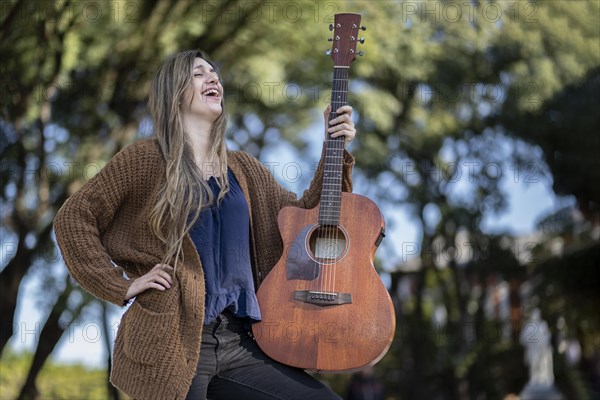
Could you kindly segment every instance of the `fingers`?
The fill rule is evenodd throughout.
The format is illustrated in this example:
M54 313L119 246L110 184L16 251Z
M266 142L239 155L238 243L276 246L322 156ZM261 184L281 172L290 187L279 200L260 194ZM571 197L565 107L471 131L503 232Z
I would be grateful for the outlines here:
M331 125L336 125L340 123L345 122L352 123L352 114L353 110L351 106L347 105L341 107L336 110L337 117L328 122ZM327 120L331 111L331 106L329 106L324 110L324 115Z
M346 144L353 140L356 134L356 132L352 118L352 112L353 110L351 106L345 105L336 110L337 117L332 119L329 123L330 127L326 131L331 135L332 139L344 135Z
M156 264L154 268L150 272L144 276L146 280L150 286L157 289L162 290L168 289L172 287L172 276L166 271L172 271L173 269L171 266L163 264Z
M348 104L337 109L336 112L338 114L346 114L350 116L351 117L353 110L354 109L350 106Z
M126 294L126 301L149 289L154 289L162 291L169 289L173 286L173 280L168 271L173 271L173 267L163 264L156 264L148 273L135 279L130 286Z

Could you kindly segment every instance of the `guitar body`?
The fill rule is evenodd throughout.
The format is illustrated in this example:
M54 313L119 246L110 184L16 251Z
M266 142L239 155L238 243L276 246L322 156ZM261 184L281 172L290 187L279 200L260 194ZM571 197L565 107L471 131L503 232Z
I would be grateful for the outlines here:
M293 207L282 208L277 221L285 245L282 257L262 283L257 293L263 321L253 324L253 333L261 349L270 357L285 364L305 369L323 371L349 371L358 370L374 364L382 358L391 344L395 328L395 315L390 296L373 266L373 257L384 232L384 220L378 207L366 197L344 192L341 196L342 208L338 226L322 226L318 224L320 206L310 210Z

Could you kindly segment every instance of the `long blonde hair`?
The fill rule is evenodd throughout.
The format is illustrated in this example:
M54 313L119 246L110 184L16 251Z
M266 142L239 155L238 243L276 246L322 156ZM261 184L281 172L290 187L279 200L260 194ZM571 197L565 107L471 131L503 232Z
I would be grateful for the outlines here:
M191 50L178 53L171 57L160 67L153 80L149 96L148 106L153 122L154 135L158 140L166 165L166 179L157 194L149 220L150 228L165 245L165 251L162 263L172 265L175 269L179 261L183 261L183 240L199 216L202 209L215 201L213 193L195 162L192 148L183 129L182 114L179 104L184 101L184 95L187 89L192 86L194 60L198 57L204 59L216 70L217 68L202 51ZM226 117L224 106L222 113L212 125L208 159L218 159L219 163L215 172L220 189L217 202L223 198L229 189L225 136L226 124Z

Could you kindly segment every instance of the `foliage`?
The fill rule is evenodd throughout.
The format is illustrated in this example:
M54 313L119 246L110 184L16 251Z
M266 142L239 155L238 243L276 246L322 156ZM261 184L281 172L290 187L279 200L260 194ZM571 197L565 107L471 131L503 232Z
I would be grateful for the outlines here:
M63 293L79 289L63 282L51 267L61 261L52 241L52 219L59 206L118 150L150 132L145 106L151 76L165 56L183 48L203 48L219 63L225 85L231 147L244 149L263 159L270 151L280 161L281 142L291 142L295 158L314 160L317 154L308 154L309 144L322 136L321 130L301 135L322 122L314 117L328 102L332 61L325 56L327 27L336 11L361 12L366 29L365 56L352 65L350 95L359 134L352 150L357 160L356 178L385 209L407 208L420 230L412 269L395 261L407 256L405 247L391 236L384 240L385 252L399 257L377 260L383 271L394 271L393 285L399 324L398 337L375 371L391 398L496 398L520 388L525 380L518 346L513 343L489 343L477 335L465 341L463 334L472 323L480 329L495 323L484 315L486 280L528 280L530 272L545 282L560 280L565 283L548 304L570 304L559 309L572 327L594 313L592 289L585 285L587 295L576 297L578 284L558 272L572 260L551 256L548 269L522 268L539 260L539 253L525 260L519 252L523 243L509 233L493 236L481 229L482 217L499 214L508 206L499 175L523 179L523 174L532 164L541 173L532 184L552 179L556 193L574 195L585 219L593 225L598 217L598 90L600 3L593 1L483 1L479 2L433 1L316 1L268 2L166 0L94 2L17 0L2 4L0 19L1 94L0 119L2 254L0 349L8 342L19 291L28 271L45 282L44 310L68 325L93 298L74 294L68 302ZM559 380L566 393L588 393L573 390L577 368L565 369ZM599 355L596 335L579 335L592 361ZM445 311L447 334L423 335L441 328L432 319ZM348 376L323 377L342 393ZM593 277L596 266L586 254L582 276ZM61 331L39 337L51 351ZM410 284L410 294L400 299L395 292L403 279ZM586 226L586 243L598 241L593 226ZM14 358L4 350L3 366ZM42 350L34 358L44 362L46 355ZM36 384L42 390L44 368ZM564 229L552 237L564 237Z
M108 399L106 381L106 371L102 369L92 369L83 365L67 365L48 362L38 378L37 383L40 399ZM30 364L32 360L33 354L7 352L0 362L0 368L3 372L0 377L0 399L13 399L18 395ZM12 371L8 375L6 371Z

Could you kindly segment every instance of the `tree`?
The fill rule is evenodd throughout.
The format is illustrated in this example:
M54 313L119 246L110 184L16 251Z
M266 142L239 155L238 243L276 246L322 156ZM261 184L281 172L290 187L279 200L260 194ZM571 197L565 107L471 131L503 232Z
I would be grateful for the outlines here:
M19 0L2 5L0 20L2 91L0 126L2 230L3 260L0 285L0 350L10 339L21 282L36 264L48 268L56 262L51 222L58 207L117 151L150 131L145 105L151 75L165 56L183 48L202 48L220 63L226 91L226 107L230 115L230 146L246 149L261 158L284 139L291 142L303 158L317 158L305 153L309 140L298 135L314 121L314 111L326 107L331 77L331 61L314 48L327 49L327 26L336 11L360 12L367 27L364 57L352 65L350 103L355 107L359 134L353 151L357 159L357 181L385 208L402 206L410 210L422 232L415 245L420 264L413 277L415 292L399 319L416 327L393 345L382 377L394 397L448 394L453 398L495 395L518 384L515 363L497 364L510 384L497 384L481 366L511 359L517 349L499 350L478 337L474 343L463 340L440 345L423 334L438 306L446 307L449 328L462 331L472 319L481 325L488 323L482 313L484 295L472 296L470 283L495 274L511 277L514 264L504 242L517 243L509 236L492 237L481 230L481 217L502 211L506 205L498 174L511 166L548 165L558 192L577 194L582 208L594 209L593 170L585 167L593 155L595 119L579 119L576 99L590 98L581 104L593 108L598 65L598 2L545 2L410 2L318 2L160 1L99 3L59 1L51 3ZM45 305L54 322L64 302L63 291L80 289L49 280L54 293ZM577 129L564 145L554 138L565 138L557 124L547 124L549 114ZM47 356L61 335L40 335L40 361ZM73 321L82 302L63 309L62 321ZM466 252L465 239L472 249L467 270L457 252ZM31 372L26 392L34 394L37 365ZM390 236L383 242L388 254L394 254L396 239ZM572 171L585 171L581 181L572 186ZM573 165L562 163L578 154L587 155ZM379 261L387 271L397 267L385 259ZM532 123L540 134L530 135ZM562 150L560 162L552 156ZM497 252L485 252L493 245Z

